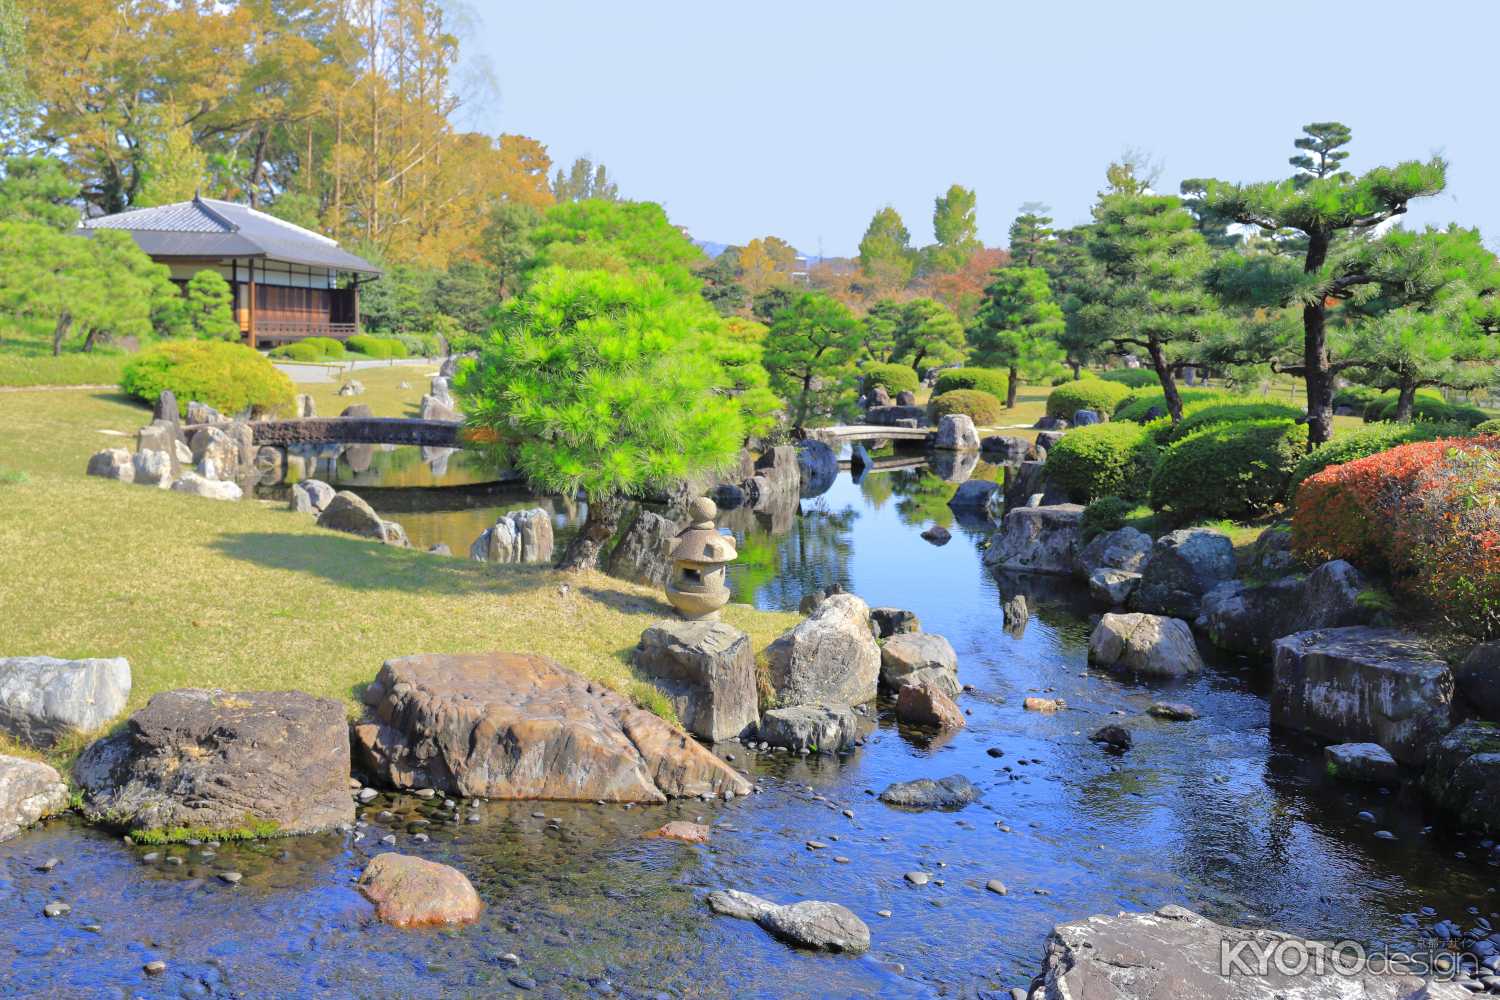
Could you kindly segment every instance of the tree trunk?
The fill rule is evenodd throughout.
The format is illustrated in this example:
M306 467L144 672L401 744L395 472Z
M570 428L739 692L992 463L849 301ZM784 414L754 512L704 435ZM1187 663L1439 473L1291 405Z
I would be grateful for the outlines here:
M65 309L59 315L54 328L52 347L53 357L60 356L63 342L73 322L73 318L69 310Z
M1008 373L1007 397L1005 403L1006 409L1013 409L1016 404L1018 386L1020 379L1017 367L1011 366Z
M1081 364L1076 361L1069 361L1068 363L1072 369L1073 375L1073 380L1077 381L1081 379Z
M1403 382L1399 387L1399 393L1394 418L1396 422L1408 422L1412 419L1415 397L1416 385Z
M794 429L799 435L805 428L809 403L809 398L811 391L812 373L810 369L803 375L802 386Z
M1304 375L1307 393L1307 406L1310 449L1332 439L1333 381L1327 347L1326 320L1326 306L1323 300L1303 306L1304 336ZM1326 259L1329 247L1329 238L1322 234L1311 234L1304 269L1306 273L1313 273L1321 269Z
M1162 386L1167 410L1173 424L1180 422L1183 415L1182 403L1171 367L1166 363L1160 342L1153 340L1148 346L1148 352L1154 369Z
M596 569L604 547L618 530L625 507L625 500L615 497L588 501L586 519L579 533L570 543L563 553L557 568L570 571Z

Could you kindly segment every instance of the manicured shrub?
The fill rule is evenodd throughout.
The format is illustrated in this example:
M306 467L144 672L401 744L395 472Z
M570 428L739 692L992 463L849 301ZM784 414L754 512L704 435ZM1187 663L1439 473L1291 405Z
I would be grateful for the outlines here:
M293 383L259 352L245 345L224 341L169 341L143 350L126 364L120 385L125 391L149 402L154 402L163 390L171 389L183 409L189 401L198 401L230 414L249 408L270 413L290 410L295 394Z
M987 392L1003 402L1007 396L1008 386L1008 377L1006 372L994 369L975 367L962 367L946 370L940 373L934 385L934 395L961 389L969 389Z
M1133 390L1113 408L1113 419L1144 423L1158 417L1148 415L1153 408L1159 411L1158 416L1167 414L1164 392L1159 388ZM1244 398L1219 390L1186 388L1179 386L1178 392L1184 406L1185 413L1192 404L1205 401L1233 401Z
M1419 391L1414 399L1412 414L1413 420L1437 423L1455 423L1471 427L1488 420L1488 414L1479 408L1462 404L1450 404L1435 392ZM1394 422L1399 400L1393 395L1386 395L1368 405L1364 412L1364 419L1368 422Z
M1282 503L1293 468L1306 449L1307 428L1287 419L1212 425L1177 441L1162 452L1150 484L1150 506L1178 522L1223 518L1242 520L1270 511Z
M1460 629L1487 639L1500 633L1500 505L1492 499L1500 494L1500 438L1448 438L1412 443L1325 469L1306 479L1297 491L1293 521L1293 547L1308 560L1347 559L1369 572L1388 573L1393 592L1419 601Z
M1098 373L1097 377L1104 380L1118 383L1133 389L1147 388L1159 385L1159 379L1154 370L1145 368L1138 368L1134 369L1124 368L1110 370Z
M1464 431L1459 425L1418 422L1410 424L1378 423L1340 434L1330 441L1319 446L1301 458L1294 468L1288 494L1293 495L1303 481L1328 467L1354 461L1405 444L1461 435ZM1500 429L1500 421L1496 421L1497 429Z
M1086 426L1068 431L1055 446L1048 451L1045 472L1048 483L1065 492L1073 502L1086 502L1098 497L1112 495L1128 499L1140 499L1146 496L1158 450L1149 433L1142 425L1127 423L1111 423Z
M432 358L441 355L438 335L431 333L416 333L404 332L396 335L395 339L399 341L406 350L406 356L425 358Z
M1500 418L1495 418L1484 421L1474 426L1471 430L1474 435L1491 435L1500 434Z
M1004 407L1001 401L989 393L976 390L962 389L944 393L933 398L929 405L929 413L934 424L947 414L967 414L977 427L991 426L1000 422Z
M304 362L313 362L339 360L346 356L344 345L340 342L331 338L313 337L276 347L269 352L271 357L284 358Z
M1118 496L1109 495L1097 498L1090 502L1084 509L1081 522L1081 533L1084 541L1088 542L1098 535L1117 530L1125 525L1125 519L1136 506L1134 502Z
M1088 377L1056 386L1046 400L1046 415L1070 420L1076 411L1084 409L1094 410L1102 416L1111 413L1119 402L1131 393L1130 389L1124 385L1091 377Z
M908 365L889 363L872 363L865 366L861 373L865 392L871 392L877 386L883 386L892 397L904 391L915 392L919 385L919 379L915 370Z
M1235 401L1201 400L1185 406L1183 419L1173 426L1168 418L1163 443L1174 442L1207 427L1231 423L1268 420L1296 420L1304 415L1301 409L1285 404L1249 399Z
M409 356L406 347L397 337L382 337L366 334L358 334L348 338L346 345L348 350L362 354L371 359L382 359L403 358Z
M1338 390L1333 397L1332 403L1335 409L1346 407L1353 409L1361 415L1370 404L1380 399L1382 395L1381 391L1372 387L1355 385L1351 385Z

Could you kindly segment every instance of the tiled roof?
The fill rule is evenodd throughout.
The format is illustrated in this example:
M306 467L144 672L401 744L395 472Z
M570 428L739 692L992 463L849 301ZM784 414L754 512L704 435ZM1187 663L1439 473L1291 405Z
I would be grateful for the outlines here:
M339 247L336 241L245 206L230 202L195 197L190 201L140 209L85 220L79 224L83 230L114 229L129 231L142 250L155 257L194 257L198 258L255 257L368 274L379 274L381 269Z

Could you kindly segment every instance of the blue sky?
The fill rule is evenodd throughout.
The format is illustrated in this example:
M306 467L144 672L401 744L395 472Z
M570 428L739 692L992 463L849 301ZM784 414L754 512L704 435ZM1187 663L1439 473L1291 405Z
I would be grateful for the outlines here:
M1496 128L1495 40L1500 34L1500 3L1321 2L997 3L771 0L740 4L491 0L470 5L475 18L466 51L488 61L496 91L467 108L470 127L532 135L563 164L584 153L606 163L627 197L659 201L698 238L733 243L775 233L808 252L851 254L872 214L886 203L899 209L918 244L930 242L932 199L954 181L977 189L980 236L1001 246L1018 204L1045 201L1062 225L1085 221L1107 164L1129 146L1146 151L1163 164L1160 190L1174 192L1183 176L1259 180L1287 176L1292 139L1306 121L1339 119L1353 128L1351 169L1441 153L1451 161L1447 192L1413 206L1408 224L1459 222L1480 227L1491 247L1500 245L1500 129Z

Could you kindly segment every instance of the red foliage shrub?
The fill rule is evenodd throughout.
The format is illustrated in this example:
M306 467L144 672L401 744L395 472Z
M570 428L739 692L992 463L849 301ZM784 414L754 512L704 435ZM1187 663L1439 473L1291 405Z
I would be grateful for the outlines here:
M1345 559L1366 569L1388 574L1394 589L1427 605L1457 626L1486 637L1500 631L1500 438L1454 438L1414 443L1324 470L1304 481L1296 494L1292 544L1299 554L1311 560Z

